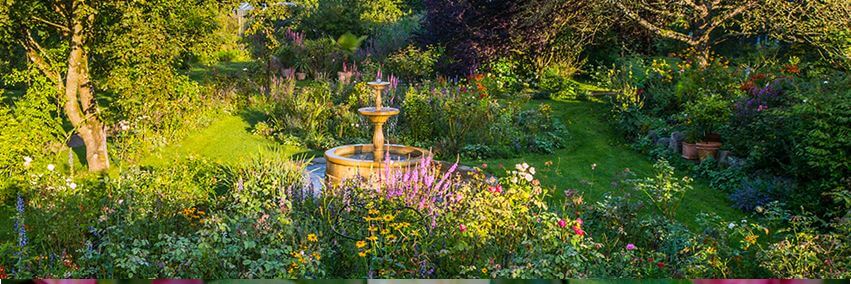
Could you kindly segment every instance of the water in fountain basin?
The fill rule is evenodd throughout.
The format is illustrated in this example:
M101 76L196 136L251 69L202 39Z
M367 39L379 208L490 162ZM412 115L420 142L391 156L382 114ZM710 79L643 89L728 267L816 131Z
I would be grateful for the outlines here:
M370 161L374 161L374 156L372 152L367 153L355 153L348 155L343 155L343 157L359 160ZM404 161L417 157L413 157L410 155L404 155L400 154L390 153L388 158L392 161ZM385 157L382 161L386 161Z

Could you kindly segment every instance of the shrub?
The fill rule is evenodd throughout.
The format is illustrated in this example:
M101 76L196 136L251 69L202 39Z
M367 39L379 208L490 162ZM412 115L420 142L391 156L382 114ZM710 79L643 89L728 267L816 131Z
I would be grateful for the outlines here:
M481 79L477 79L483 86L487 90L487 94L493 96L500 98L504 98L517 97L525 84L521 80L522 76L519 72L520 65L518 61L507 57L503 57L490 62L483 67L487 72Z
M759 255L759 265L777 277L792 278L798 277L819 278L848 278L851 274L848 269L851 256L851 246L847 241L849 230L849 224L847 219L833 225L832 232L819 232L817 224L824 221L806 213L789 218L790 225L780 231L786 235L779 241L771 244ZM790 215L789 212L783 211L782 215Z
M683 115L683 122L688 130L686 136L686 141L693 143L706 139L707 135L713 133L718 133L729 121L731 114L730 107L730 103L723 99L722 95L714 94L709 94L698 97L696 101L686 105Z
M429 46L424 49L419 48L409 44L408 46L397 51L388 56L385 62L385 73L391 73L396 75L403 79L411 81L426 79L433 77L435 65L442 54L442 49L434 46Z
M563 75L560 71L551 67L546 69L541 77L538 85L544 96L554 100L573 100L582 99L586 97L585 91L579 89L579 85L568 77Z
M567 146L569 137L566 129L556 118L552 117L550 107L544 103L535 109L520 111L517 99L504 101L490 98L477 87L474 80L471 84L427 84L419 88L409 88L405 96L402 107L403 111L401 123L404 143L414 145L433 145L434 152L439 156L465 153L465 157L477 157L510 156L517 153L528 152L550 153L557 149ZM489 127L479 127L485 124Z
M790 181L776 177L771 178L747 178L742 180L741 186L730 194L730 200L733 201L734 207L747 212L751 212L759 207L763 208L771 202L776 201L782 201L787 198L794 188Z
M633 181L636 190L643 192L661 214L670 219L674 219L676 215L676 211L686 192L692 189L691 183L692 179L685 175L679 182L674 175L674 169L666 160L662 159L654 163L655 176Z

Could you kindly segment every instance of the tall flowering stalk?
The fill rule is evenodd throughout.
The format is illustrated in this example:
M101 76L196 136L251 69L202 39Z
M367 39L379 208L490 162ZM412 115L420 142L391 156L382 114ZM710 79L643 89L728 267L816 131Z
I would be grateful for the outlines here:
M383 174L374 190L377 197L401 201L404 206L414 208L430 217L432 228L436 226L436 220L441 210L446 208L461 200L462 196L455 191L460 184L452 178L459 164L453 164L444 174L434 165L433 156L425 156L419 164L408 169L392 171L390 167L386 167ZM394 163L387 154L384 162L388 164Z
M24 200L19 193L17 197L16 210L17 212L15 218L14 228L17 233L18 243L18 251L15 253L18 258L17 267L17 271L20 272L23 268L23 261L25 257L25 250L28 243L28 238L26 232L24 216L25 211L25 207Z
M396 91L398 87L399 82L398 77L394 76L396 75L391 74L389 77L389 85L387 91L387 92L391 94L389 102L391 106L392 105L394 104L396 96Z
M293 44L300 47L303 46L304 34L305 33L300 32L292 31L294 30L288 28L285 34L285 37L289 40L293 42Z

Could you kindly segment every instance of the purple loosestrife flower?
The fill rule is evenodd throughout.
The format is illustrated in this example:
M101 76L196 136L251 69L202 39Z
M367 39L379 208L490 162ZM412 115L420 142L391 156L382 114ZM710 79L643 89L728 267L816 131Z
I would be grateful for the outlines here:
M626 245L626 249L630 251L633 250L637 249L637 248L634 244L630 243Z

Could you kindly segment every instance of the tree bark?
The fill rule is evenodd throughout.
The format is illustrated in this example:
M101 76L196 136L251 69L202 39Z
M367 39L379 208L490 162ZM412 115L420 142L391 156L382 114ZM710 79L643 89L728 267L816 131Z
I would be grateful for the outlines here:
M94 100L92 86L90 79L88 65L88 58L84 48L84 31L81 17L75 17L70 42L71 50L68 59L68 64L64 89L64 96L65 100L64 107L66 115L85 144L86 150L86 158L89 171L98 172L107 170L110 166L106 140L107 135L103 124L97 115L97 108Z

